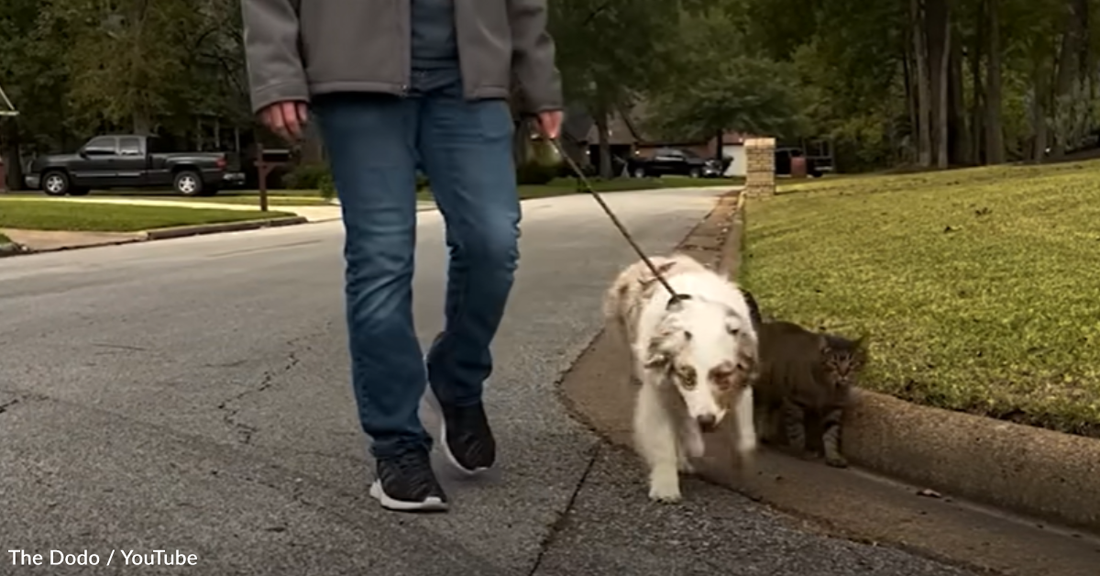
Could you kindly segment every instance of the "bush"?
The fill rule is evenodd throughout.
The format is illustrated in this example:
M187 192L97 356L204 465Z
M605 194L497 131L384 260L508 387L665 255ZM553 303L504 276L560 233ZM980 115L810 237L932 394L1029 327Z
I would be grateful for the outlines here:
M560 174L557 166L547 165L536 162L529 162L518 167L516 171L517 183L520 185L543 185L548 183Z
M331 181L331 177L327 165L321 164L311 164L307 165L300 165L289 171L282 179L284 188L292 190L316 190L321 188L322 183L326 180Z

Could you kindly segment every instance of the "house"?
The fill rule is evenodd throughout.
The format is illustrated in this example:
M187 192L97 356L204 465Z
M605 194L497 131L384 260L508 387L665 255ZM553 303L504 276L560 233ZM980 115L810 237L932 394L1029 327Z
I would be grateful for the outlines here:
M669 147L688 150L704 158L714 158L718 156L718 138L700 139L674 139L660 138L647 133L641 123L645 113L644 104L637 104L628 114L614 113L608 121L608 141L612 155L622 160L638 156L649 157L658 149ZM599 166L599 130L591 116L581 107L567 108L563 136L570 141L576 153L575 159L583 165ZM722 156L732 159L726 171L726 176L745 176L747 169L744 150L744 141L751 136L731 131L723 134L721 140Z

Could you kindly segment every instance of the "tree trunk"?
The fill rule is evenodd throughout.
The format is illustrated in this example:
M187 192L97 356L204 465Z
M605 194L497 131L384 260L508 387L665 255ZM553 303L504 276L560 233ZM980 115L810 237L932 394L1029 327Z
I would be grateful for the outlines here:
M949 58L949 134L951 145L951 163L958 165L973 165L973 154L970 133L968 129L966 109L964 95L961 42L956 38L950 43Z
M612 169L608 125L608 116L605 111L601 110L594 115L595 123L597 127L598 135L599 165L599 174L601 178L608 179L613 178Z
M0 192L23 190L23 168L21 160L18 122L14 118L0 117L0 160L3 164L7 182L0 182Z
M988 56L985 92L985 108L986 116L985 127L986 137L985 144L987 164L994 165L1005 163L1005 151L1002 121L1002 95L1001 62L1002 58L1000 37L1001 33L999 0L990 0L987 5L986 23L987 31L987 52Z
M1056 74L1053 89L1051 110L1054 121L1050 155L1052 159L1061 159L1065 153L1068 137L1073 131L1074 120L1073 115L1074 82L1078 78L1080 68L1078 60L1079 46L1083 33L1077 11L1078 0L1067 0L1065 6L1065 20L1061 44L1058 55Z
M976 29L974 40L969 53L970 58L969 65L971 74L972 92L972 98L970 116L970 140L973 164L979 165L983 163L983 137L984 113L983 106L985 102L981 70L982 56L984 41L983 35L984 25L984 1L980 1L977 6Z
M918 112L918 124L916 128L918 159L919 166L926 168L931 167L932 161L931 116L932 92L930 82L928 61L927 42L925 31L922 0L911 0L911 21L916 69Z
M914 86L914 67L911 61L911 55L913 43L911 27L906 31L906 38L902 61L903 67L903 76L909 123L909 140L907 148L905 162L910 164L917 162L917 156L919 121L919 106L917 92Z
M1033 94L1031 110L1032 140L1030 159L1036 163L1041 163L1045 157L1048 140L1047 106L1046 101L1048 94L1049 74L1044 57L1035 63L1032 82Z
M132 115L133 133L141 135L146 135L151 133L151 121L147 114L136 110Z
M951 29L949 12L946 0L926 0L925 26L927 31L928 60L931 64L932 92L934 96L932 117L936 166L942 170L949 167L949 128L950 102L949 95L950 35Z

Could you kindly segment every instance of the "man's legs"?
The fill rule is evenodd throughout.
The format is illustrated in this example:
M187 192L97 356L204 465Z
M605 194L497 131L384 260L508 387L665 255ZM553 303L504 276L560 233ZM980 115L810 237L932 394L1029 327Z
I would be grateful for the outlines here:
M443 446L453 463L470 473L490 467L495 459L495 444L481 405L483 384L493 370L490 346L504 313L518 259L518 229L520 213L512 155L512 120L508 104L503 100L464 101L459 84L451 84L424 95L418 143L434 196L446 221L450 260L446 301L446 328L433 342L427 361L429 383L442 408L444 424Z
M431 440L420 422L418 407L425 388L426 373L412 318L412 280L414 269L416 220L415 171L417 160L416 141L420 102L381 95L343 94L317 98L314 106L330 159L335 184L339 195L345 224L346 308L352 366L352 380L362 428L373 439L372 451L378 462L378 480L371 490L388 508L409 509L442 508L446 500L432 473L428 456Z

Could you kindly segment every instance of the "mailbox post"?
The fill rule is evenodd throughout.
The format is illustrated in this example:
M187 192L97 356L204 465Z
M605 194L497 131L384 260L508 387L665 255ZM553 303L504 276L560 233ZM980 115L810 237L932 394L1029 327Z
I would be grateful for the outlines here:
M289 152L285 150L270 151L284 160L268 161L266 155L263 145L257 142L257 156L255 163L258 173L258 177L260 208L263 212L269 211L269 206L267 190L267 178L271 171L288 163Z

